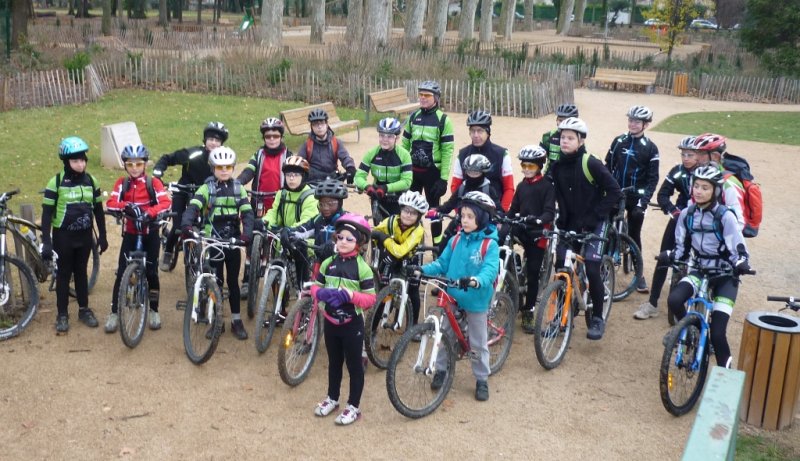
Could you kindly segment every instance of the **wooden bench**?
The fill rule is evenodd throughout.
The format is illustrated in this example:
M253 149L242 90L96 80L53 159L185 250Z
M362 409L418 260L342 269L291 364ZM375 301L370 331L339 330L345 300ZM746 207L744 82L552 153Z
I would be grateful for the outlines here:
M592 87L599 83L608 84L612 84L615 91L617 88L618 84L633 86L644 86L647 93L653 93L657 74L658 73L650 71L639 71L601 68L597 68L594 76L590 80L590 86Z
M368 95L369 103L367 109L367 123L370 119L370 108L374 108L377 113L394 113L399 114L410 113L420 107L419 102L411 102L408 97L406 89L401 87L387 90L370 93Z
M334 105L330 102L323 103L280 112L280 116L288 132L293 135L301 135L311 133L311 128L308 119L308 115L311 110L318 108L325 110L328 115L328 126L335 132L340 128L346 128L355 127L357 131L358 141L360 141L360 120L341 120L338 115Z

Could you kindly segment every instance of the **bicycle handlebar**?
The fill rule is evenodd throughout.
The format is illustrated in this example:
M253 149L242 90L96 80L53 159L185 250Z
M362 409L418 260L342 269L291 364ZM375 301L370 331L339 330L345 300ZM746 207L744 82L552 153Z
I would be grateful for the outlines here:
M167 189L172 192L195 193L200 186L192 184L182 184L175 182L171 182L167 184Z
M267 192L248 190L247 189L247 194L254 197L259 198L274 197L277 195L277 191Z
M11 197L19 193L20 189L18 188L13 190L5 192L1 195L0 196L0 203L4 205Z
M562 229L554 230L543 229L541 234L545 237L552 237L553 235L557 235L568 241L574 241L583 243L591 240L595 240L603 242L608 242L608 238L601 237L591 232L581 233L577 233L574 231L560 230Z

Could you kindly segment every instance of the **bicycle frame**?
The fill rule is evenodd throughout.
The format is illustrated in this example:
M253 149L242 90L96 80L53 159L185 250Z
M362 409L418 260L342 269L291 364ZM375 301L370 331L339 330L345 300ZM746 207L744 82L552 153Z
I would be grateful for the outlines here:
M437 297L437 307L444 312L459 345L458 358L462 358L465 352L470 350L469 344L460 327L453 311L453 306L457 306L455 301L445 290L445 283L435 279L422 280L422 283L433 285L438 290ZM436 371L436 359L440 350L440 346L443 334L442 329L442 317L432 314L428 314L423 322L434 324L433 347L427 366L423 367L423 357L424 353L427 349L427 342L430 340L426 334L421 337L421 343L416 361L414 367L415 370L423 370L427 376L432 376Z
M687 311L687 315L699 317L701 326L700 335L698 342L697 352L690 368L691 371L698 371L701 365L702 358L706 352L706 348L708 344L709 320L710 314L713 310L713 300L710 299L708 288L710 280L708 276L703 276L697 296L689 299L686 304L691 308ZM683 363L684 348L679 348L676 355L676 363ZM685 329L678 333L682 344L685 344L687 333L689 332Z
M409 297L408 292L408 282L405 278L394 277L388 282L387 286L395 283L400 284L401 297L400 298L400 306L398 314L396 316L396 321L391 326L387 326L389 315L389 310L384 309L380 320L378 326L379 329L385 329L387 328L396 331L401 330L404 326L406 311L406 303Z
M194 283L191 308L192 310L191 317L194 322L198 322L198 313L196 308L199 302L199 294L203 278L210 277L214 277L214 283L216 283L216 274L211 272L210 261L218 261L224 257L221 250L229 248L238 248L238 246L227 241L222 241L217 239L200 236L197 238L185 239L183 244L190 243L199 244L201 248L199 261L201 268ZM207 304L207 308L206 317L211 324L214 320L214 311L213 304ZM210 251L217 251L218 255L211 255ZM218 300L212 300L215 304Z
M572 250L568 248L566 252L565 262L566 266L565 270L558 271L554 276L554 280L563 280L566 285L566 299L570 300L570 305L574 306L576 302L582 312L587 310L588 282L586 279L585 270L580 270L584 263L584 257L576 253ZM570 315L570 310L566 309L562 312L561 325L562 327L566 326L568 321L567 315ZM582 285L587 288L581 289ZM578 288L577 292L575 289L576 285Z

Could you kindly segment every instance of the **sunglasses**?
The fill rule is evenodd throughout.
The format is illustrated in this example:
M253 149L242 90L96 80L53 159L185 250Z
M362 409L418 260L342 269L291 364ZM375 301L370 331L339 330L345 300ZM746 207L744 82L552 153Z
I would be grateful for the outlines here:
M418 97L421 98L432 98L435 96L431 93L418 93Z
M534 171L539 169L539 166L535 164L531 163L522 163L521 165L521 169L525 171Z
M264 137L264 139L277 139L281 138L281 135L279 134L265 134Z
M324 208L333 208L338 207L338 201L320 201L319 203L319 207Z
M356 238L351 236L345 236L341 234L337 234L336 237L338 241L346 241L352 243L356 242Z
M126 167L135 167L137 168L142 167L146 164L145 163L144 161L126 161L125 164Z
M233 170L233 165L216 165L215 168L216 171L226 171Z

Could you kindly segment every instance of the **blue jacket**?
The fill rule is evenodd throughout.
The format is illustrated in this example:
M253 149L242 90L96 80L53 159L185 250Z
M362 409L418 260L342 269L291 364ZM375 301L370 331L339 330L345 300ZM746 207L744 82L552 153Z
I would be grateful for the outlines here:
M447 292L454 298L460 307L469 312L486 312L494 292L494 285L499 269L499 247L497 243L498 235L494 225L490 224L483 229L470 233L459 231L460 238L455 248L451 248L453 236L438 259L422 267L422 272L427 275L442 275L455 280L464 277L476 277L480 284L479 288L468 288L466 291L458 288L448 288ZM490 240L485 256L481 256L481 247L485 237Z

